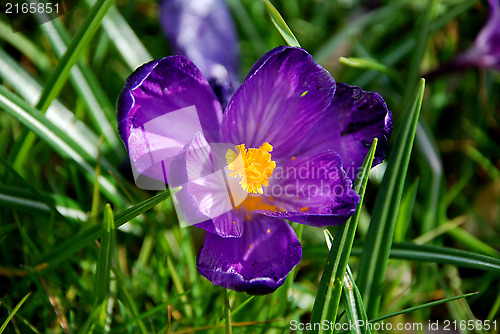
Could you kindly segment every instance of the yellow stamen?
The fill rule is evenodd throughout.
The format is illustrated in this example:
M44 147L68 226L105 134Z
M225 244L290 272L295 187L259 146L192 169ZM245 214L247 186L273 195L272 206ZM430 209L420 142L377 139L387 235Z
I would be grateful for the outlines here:
M241 179L239 183L244 190L248 193L263 194L263 186L268 186L270 178L276 166L275 162L271 160L271 153L274 147L266 142L258 148L252 148L246 149L244 144L238 145L235 147L236 151L229 149L226 153L226 161L228 165L228 170L233 171L228 175L231 177L237 177Z

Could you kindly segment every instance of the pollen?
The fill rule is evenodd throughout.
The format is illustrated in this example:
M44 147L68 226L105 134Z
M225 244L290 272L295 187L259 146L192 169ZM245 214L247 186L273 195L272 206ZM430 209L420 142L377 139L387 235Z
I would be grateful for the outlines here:
M245 200L236 207L237 210L243 209L247 211L247 212L251 212L260 210L267 211L278 211L278 209L276 205L272 205L266 200L259 196L251 195L253 196L248 196ZM247 219L251 221L251 216L247 214Z
M248 193L263 194L263 186L268 186L270 177L271 177L276 166L275 162L271 160L271 153L274 147L266 142L258 148L252 148L246 149L245 144L237 145L234 151L230 149L226 152L226 161L228 165L228 170L232 171L228 176L240 178L239 185Z

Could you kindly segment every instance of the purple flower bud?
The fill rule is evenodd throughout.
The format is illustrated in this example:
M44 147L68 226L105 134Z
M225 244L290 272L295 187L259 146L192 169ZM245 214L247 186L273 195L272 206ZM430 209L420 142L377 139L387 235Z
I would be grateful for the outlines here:
M164 32L169 41L174 53L186 56L198 67L213 88L221 103L225 106L230 97L239 84L239 51L235 27L230 13L224 0L162 0L160 4L160 22Z

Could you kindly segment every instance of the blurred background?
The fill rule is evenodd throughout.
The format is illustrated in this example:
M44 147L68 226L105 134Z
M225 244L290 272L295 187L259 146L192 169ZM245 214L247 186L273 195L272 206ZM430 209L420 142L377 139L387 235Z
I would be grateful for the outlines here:
M43 24L25 23L14 33L7 15L0 14L0 322L8 321L4 333L64 333L83 332L140 333L178 333L207 332L225 327L225 299L231 304L234 333L288 333L290 320L308 321L328 252L322 229L305 226L302 237L303 258L290 280L270 296L253 296L226 290L212 284L196 272L195 259L203 239L203 230L192 227L180 229L169 197L135 187L126 151L116 131L115 103L127 77L142 63L178 52L162 30L160 3L151 0L81 1L66 4L67 13ZM471 0L285 0L273 2L302 46L339 81L381 94L394 116L394 134L389 142L388 157L420 77L427 77L424 100L397 221L392 255L383 288L380 316L436 300L477 291L482 292L471 297L393 317L385 322L412 323L440 320L500 319L500 263L450 265L435 258L422 259L417 252L407 255L401 250L403 244L443 246L498 259L500 254L500 73L490 65L455 62L458 56L475 47L475 39L488 20L491 9L487 1ZM274 47L286 44L269 17L264 1L229 0L225 1L234 22L240 67L237 79L240 83L256 59ZM386 164L372 171L350 263L351 270L356 274L373 207ZM101 232L111 252L106 261L100 256ZM110 226L113 214L116 232L103 233L100 226ZM95 307L98 299L107 298L106 310ZM499 332L495 330L465 329L463 333ZM11 319L15 306L30 293ZM108 275L100 276L107 267Z

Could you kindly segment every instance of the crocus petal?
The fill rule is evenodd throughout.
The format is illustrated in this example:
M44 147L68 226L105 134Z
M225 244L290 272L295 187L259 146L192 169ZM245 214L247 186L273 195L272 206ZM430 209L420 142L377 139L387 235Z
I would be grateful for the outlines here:
M302 253L300 244L292 228L282 220L258 215L254 215L251 221L246 221L243 235L239 238L222 238L214 234L206 233L204 243L197 260L197 268L202 275L215 284L238 291L245 291L251 294L262 294L269 293L277 289L284 281L287 275L300 260Z
M245 217L242 212L231 210L219 216L201 223L194 226L201 228L209 232L217 235L223 238L237 238L242 237L243 233Z
M194 62L209 81L216 93L222 101L228 101L230 97L238 85L239 52L235 27L230 13L224 0L161 0L160 5L161 14L160 19L161 25L175 53L184 55Z
M352 188L352 182L346 175L342 167L342 160L338 153L331 151L326 151L310 157L301 156L291 160L281 168L275 170L269 186L265 190L264 194L268 203L275 206L275 210L269 211L257 211L269 216L288 219L296 222L314 226L326 226L335 225L345 222L355 211L360 199L358 194Z
M172 195L181 226L185 226L194 225L211 219L206 209L201 206L202 196L196 197L190 190L190 184L198 180L213 179L214 168L212 162L210 146L202 134L198 131L194 137L172 160L168 176L169 184L172 189ZM213 189L209 189L205 192L209 192Z
M128 79L119 97L117 107L118 111L117 116L119 133L128 150L132 162L139 173L163 181L169 172L171 160L194 136L198 132L202 132L209 142L216 141L219 136L219 126L222 116L221 106L208 83L199 70L186 58L182 56L171 56L145 64L136 70Z
M182 225L194 225L210 219L214 219L230 211L234 208L230 194L228 190L224 171L220 170L194 180L190 180L177 189L174 195L176 200L179 201L179 207L186 218L186 222ZM229 229L227 226L216 226L214 232L220 234L226 237L239 235L238 227ZM188 216L192 219L187 219Z
M485 26L481 30L477 36L473 46L469 49L455 58L451 63L451 69L456 68L472 66L493 68L500 71L500 0L489 0L490 10L489 18Z
M243 233L244 223L244 219L241 214L235 210L232 210L219 216L213 219L213 222L215 229L217 235L223 237L241 237Z
M474 44L477 49L484 50L485 53L495 54L500 55L500 0L489 0L490 10L489 18L486 24L480 32L477 37Z
M187 215L191 216L198 211L203 214L196 216L204 219L198 219L196 226L204 229L209 232L214 233L224 238L237 237L241 237L244 226L243 221L249 217L249 211L242 209L234 210L237 203L234 199L240 197L242 190L235 189L236 185L229 185L227 181L227 174L223 175L224 171L220 170L208 176L191 182L186 187L185 191L190 197L185 202L184 210L188 210ZM183 192L184 189L175 194L182 193L182 195L188 197ZM211 221L202 222L207 219L211 219Z
M309 155L328 150L332 150L339 153L343 160L343 167L349 177L354 181L374 138L378 138L378 142L373 165L377 165L383 160L388 138L392 132L392 115L381 96L376 93L364 91L360 88L337 82L337 89L334 98L325 115L309 138L306 139L296 155Z
M188 144L185 145L182 149L172 160L170 171L168 177L170 186L174 188L186 183L209 175L214 172L214 167L212 161L212 154L210 145L201 132L197 132Z
M273 56L279 53L282 53L285 49L289 49L291 47L285 46L278 46L269 51L259 58L254 64L249 71L245 78L245 80L252 76L255 72Z
M265 55L263 60L258 61L253 73L246 77L240 88L236 91L228 105L222 123L222 141L238 144L245 144L247 148L259 147L266 142L270 143L274 148L272 155L275 160L283 159L292 155L300 143L309 135L323 115L325 110L332 101L335 90L335 81L328 72L315 62L310 54L300 48L282 47L277 51L271 51L271 55Z

